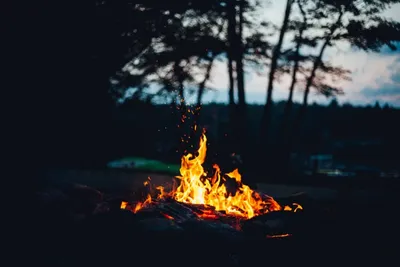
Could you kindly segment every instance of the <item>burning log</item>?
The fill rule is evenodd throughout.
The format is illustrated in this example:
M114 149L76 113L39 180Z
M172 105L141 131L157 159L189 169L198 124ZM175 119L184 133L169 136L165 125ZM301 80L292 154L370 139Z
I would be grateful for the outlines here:
M145 231L158 232L163 232L164 234L167 232L174 231L183 231L183 228L182 228L172 220L165 218L145 218L147 219L142 219L137 221L136 226Z
M160 202L160 203L156 208L165 218L179 222L183 222L183 221L196 219L197 217L193 210L192 210L185 206L175 201L171 200L172 201L164 202Z
M198 218L199 217L205 219L210 219L210 220L214 219L218 219L223 217L226 215L222 212L219 212L215 210L215 207L206 205L199 204L179 203L179 204L184 206L188 208L196 214Z
M213 221L222 225L229 225L238 231L242 226L242 221L249 220L243 224L249 233L256 232L262 232L274 234L285 234L278 226L285 225L283 221L271 226L271 215L264 215L280 211L282 214L302 210L301 206L294 201L299 197L294 196L283 201L284 205L281 205L271 197L254 191L248 186L242 183L240 174L237 169L227 174L221 173L219 165L213 164L214 171L208 172L202 166L206 156L206 136L202 135L197 155L188 154L183 156L181 162L181 176L176 177L180 181L178 186L170 192L165 192L163 187L158 186L159 194L155 197L154 187L150 184L151 178L144 182L144 187L139 195L146 200L132 203L126 202L121 202L121 209L127 209L145 218L165 218L181 224L190 221L206 220L211 223ZM267 221L258 218L269 217Z
M275 211L277 212L272 212L259 216L253 218L242 222L242 230L247 234L251 236L266 238L279 238L290 237L298 232L298 225L302 217L299 213L288 212L284 211Z
M254 191L248 186L242 183L240 174L237 169L229 173L225 174L221 173L219 166L215 164L213 166L214 171L208 172L202 167L206 156L206 137L203 133L197 155L188 154L183 156L181 162L181 176L176 177L180 181L178 186L168 193L162 186L155 187L160 192L156 198L153 185L152 187L150 176L144 183L144 186L137 195L141 196L144 201L139 201L134 204L123 201L121 204L121 209L127 209L136 213L145 208L148 214L150 206L157 216L162 214L165 218L182 222L186 220L190 220L196 217L209 220L218 220L224 223L227 223L239 229L240 220L248 219L268 213L282 210L295 212L303 208L297 203L290 203L290 205L281 206L271 197Z

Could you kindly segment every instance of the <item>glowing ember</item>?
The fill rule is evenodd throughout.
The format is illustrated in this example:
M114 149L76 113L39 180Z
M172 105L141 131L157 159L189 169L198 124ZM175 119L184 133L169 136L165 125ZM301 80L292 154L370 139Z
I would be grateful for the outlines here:
M302 210L303 209L301 205L297 203L293 203L291 204L296 207L293 209L292 207L286 206L284 207L284 211L291 211L295 212L299 210Z
M124 201L122 201L120 207L121 209L125 209L126 208L128 203Z
M286 233L288 234L271 235L267 235L266 238L284 238L289 237L292 235L290 234Z
M152 202L151 194L150 196L149 194L144 202L141 202L137 203L133 210L134 213L138 212L141 209Z
M160 193L158 198L170 197L181 203L194 204L199 204L214 207L216 211L221 211L229 215L248 219L272 211L282 210L281 206L271 197L267 196L262 197L248 186L242 183L240 172L236 169L226 175L228 179L234 179L237 185L237 191L233 194L229 194L225 185L226 179L220 170L219 166L214 163L215 174L210 178L201 165L205 162L207 148L206 146L207 139L204 133L201 138L197 156L190 154L184 155L181 160L180 176L176 177L180 180L179 186L170 192L165 192L162 186L157 187ZM150 194L143 203L137 203L132 212L136 212L152 202ZM294 209L286 205L283 210L295 212L303 208L298 204L294 203ZM216 215L205 212L198 217L210 218ZM126 202L121 203L121 209L126 209Z

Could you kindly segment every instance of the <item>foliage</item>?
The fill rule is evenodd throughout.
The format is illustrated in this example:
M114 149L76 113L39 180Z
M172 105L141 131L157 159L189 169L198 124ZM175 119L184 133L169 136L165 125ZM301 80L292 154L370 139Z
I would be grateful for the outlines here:
M227 6L224 1L206 0L208 1L190 1L177 5L160 4L151 1L145 4L136 5L132 7L134 14L138 14L142 21L133 28L134 35L130 32L130 36L137 40L141 40L143 35L152 40L142 47L141 52L131 55L126 55L132 57L122 70L113 77L113 91L117 98L123 98L127 89L136 88L135 93L130 97L139 97L148 96L144 90L150 86L157 87L156 93L152 92L150 96L164 96L173 100L178 96L177 90L180 86L179 81L183 81L185 88L192 88L196 84L200 84L207 72L208 67L215 59L224 61L228 43L226 18ZM261 31L256 29L260 23L255 16L257 4L250 1L244 1L244 9L245 13L243 25L248 30L244 40L244 60L255 65L264 64L269 45ZM186 94L194 93L193 90L186 90Z

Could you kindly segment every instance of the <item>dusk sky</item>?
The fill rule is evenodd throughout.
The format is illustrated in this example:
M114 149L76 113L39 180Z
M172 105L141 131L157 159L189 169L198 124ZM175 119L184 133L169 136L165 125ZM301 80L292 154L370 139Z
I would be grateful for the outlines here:
M337 49L331 48L326 54L326 58L330 60L335 65L339 65L352 71L352 81L344 81L341 85L344 90L345 94L337 98L340 103L349 103L357 105L373 104L378 100L381 104L386 103L400 108L400 51L391 52L386 46L381 53L368 53L356 50L347 45L343 44ZM217 63L212 74L212 79L209 86L218 90L208 93L205 97L205 102L213 101L222 102L227 102L228 95L227 93L228 81L227 68L225 63ZM246 74L246 95L248 103L257 103L261 104L265 103L267 80L267 74L264 70L264 75L259 75L253 70L249 70ZM281 24L286 1L274 1L269 7L265 9L264 16L278 25ZM273 98L276 101L287 99L288 91L289 78L283 78L280 83L276 83ZM400 5L396 5L385 13L387 17L400 20ZM310 96L310 102L325 103L331 102L324 97L316 95L313 92ZM295 101L301 100L302 93L300 91L295 94Z

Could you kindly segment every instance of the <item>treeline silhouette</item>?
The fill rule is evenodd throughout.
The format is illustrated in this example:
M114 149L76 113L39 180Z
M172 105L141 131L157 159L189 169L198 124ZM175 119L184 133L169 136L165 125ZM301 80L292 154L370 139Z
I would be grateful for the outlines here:
M276 25L262 16L263 11L271 7L258 1L239 0L235 1L208 0L172 2L123 0L125 1L71 1L62 5L56 2L36 1L23 6L15 6L15 15L8 17L13 29L7 39L16 43L8 47L13 56L8 69L12 70L8 78L18 95L12 103L13 111L18 147L23 148L31 176L34 171L56 166L84 167L103 166L112 158L135 153L144 155L159 150L175 150L162 148L168 142L173 148L185 134L196 140L200 132L193 130L195 125L207 125L213 150L241 154L245 163L262 166L267 162L288 162L292 151L322 151L325 138L345 138L350 131L357 131L359 139L383 135L378 127L389 127L388 134L382 137L393 149L397 141L393 134L397 111L381 109L379 114L365 109L342 107L334 109L309 105L308 97L311 91L329 97L344 93L344 88L337 87L338 81L351 79L349 71L326 60L326 51L343 42L367 52L380 52L385 45L394 51L400 38L398 22L383 18L380 14L399 1L287 0L281 25ZM209 85L214 65L222 62L228 69L229 108L202 106L204 92L217 89ZM268 76L267 96L264 107L248 105L245 98L246 85L244 79L245 68ZM284 76L290 79L289 98L285 104L274 104L272 97L274 86ZM115 102L126 97L131 89L132 112L124 111L133 121L124 120L123 108L115 109ZM304 92L302 105L293 105L292 98L295 89ZM150 104L156 96L170 103L168 107ZM191 117L182 128L177 129L176 124L190 112ZM196 100L194 109L186 103L186 95L194 95ZM186 143L178 147L177 159L187 147ZM158 92L151 92L152 85L158 85ZM380 117L375 124L371 123L373 116ZM354 126L359 119L359 128Z
M323 106L314 104L310 106L302 128L297 134L298 140L291 151L308 156L312 154L333 154L335 159L352 164L374 166L378 168L395 168L400 159L399 153L400 149L400 129L394 125L400 117L400 110L386 106L382 107L378 106L355 107L348 104L340 106L334 100L329 106ZM183 152L179 149L182 143L188 151L192 152L198 148L199 135L190 140L192 117L188 113L188 118L184 123L179 119L182 115L178 109L170 105L155 105L148 103L133 103L128 101L115 109L113 126L114 134L104 141L114 151L106 156L111 159L127 156L141 156L154 158L178 164ZM223 104L209 104L202 107L202 124L198 125L199 128L206 128L207 135L209 142L209 160L223 163L230 160L229 155L236 152L234 142L231 138L229 111L228 106ZM259 122L262 112L263 105L248 105L249 122L248 137L247 141L250 146L256 148L258 143ZM273 105L274 116L271 123L276 130L272 133L270 148L276 156L282 148L280 140L280 123L284 112L285 102L278 102ZM263 164L264 171L271 172L277 167L282 167L275 155L275 159ZM265 152L260 149L253 149L247 159L251 162L258 163L257 158ZM177 134L183 130L188 134L183 137ZM295 103L294 110L300 109L300 105ZM94 156L102 155L101 151L97 150ZM107 154L112 151L102 151ZM253 168L258 167L250 163Z

